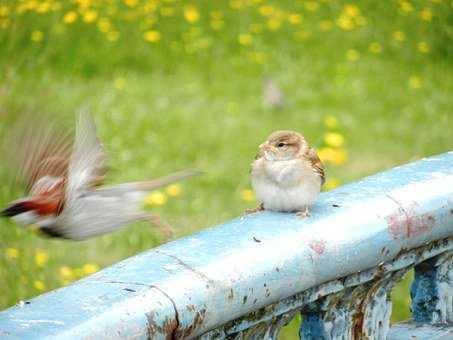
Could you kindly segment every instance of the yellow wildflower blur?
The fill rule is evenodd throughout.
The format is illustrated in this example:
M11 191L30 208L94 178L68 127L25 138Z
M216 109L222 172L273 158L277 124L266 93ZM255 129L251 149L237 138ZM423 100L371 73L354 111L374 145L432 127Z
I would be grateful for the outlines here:
M418 51L422 53L429 53L430 49L428 43L427 43L423 41L424 42L419 42L417 45Z
M145 32L143 36L146 41L153 43L158 42L161 38L161 33L155 30L150 30L146 32Z
M420 13L420 18L421 16L422 20L428 21L432 21L431 20L433 16L432 10L429 8L424 8Z
M35 280L33 284L34 288L41 291L45 290L45 286L43 282L39 280Z
M59 273L61 277L67 280L73 280L75 275L74 276L74 272L70 267L66 266L63 266L59 268Z
M93 10L90 10L83 14L82 20L87 23L91 23L95 21L97 19L98 15L98 13L97 12Z
M188 22L192 24L197 22L200 18L200 14L198 10L195 6L191 5L193 6L187 6L184 10L184 17L186 20Z
M294 25L300 24L302 21L302 15L295 13L288 15L288 22Z
M122 77L116 77L114 81L114 87L119 90L125 89L124 88L126 83L126 79Z
M395 31L393 34L393 39L399 42L401 42L405 40L406 38L406 36L404 32L400 31Z
M34 257L36 265L39 267L44 267L46 263L47 263L49 259L49 255L45 252L41 250L37 250Z
M329 20L323 20L319 22L318 26L320 31L325 32L331 31L333 27L333 23Z
M418 89L422 87L422 81L420 77L416 76L411 76L409 79L409 87L413 89Z
M319 6L319 4L317 2L313 1L308 1L304 3L304 7L309 11L313 12L318 10Z
M18 249L14 248L6 248L5 252L5 256L11 259L15 259L19 257L19 253Z
M410 2L406 1L401 1L400 4L400 10L403 12L412 12L414 9L413 5Z
M324 141L326 144L326 145L337 148L340 147L344 145L344 138L341 134L334 132L328 132L324 134Z
M377 54L382 52L382 47L380 43L376 42L372 42L369 46L369 47L370 52Z
M259 9L259 13L264 16L271 16L274 12L275 11L274 7L267 5L263 6L262 5Z
M334 129L338 126L338 121L336 117L332 115L326 115L324 119L324 123L327 128Z
M43 36L44 36L43 32L38 30L36 30L31 33L31 38L30 36L31 41L36 42L41 42L43 40Z
M335 149L331 147L324 147L320 149L319 148L318 155L323 162L327 163L331 163L335 165L341 165L345 163L347 158L347 154L345 149L341 148L342 149Z
M340 180L336 178L327 178L326 183L324 185L324 189L327 190L331 190L337 187L341 184Z
M146 197L145 202L145 204L152 206L153 205L163 205L167 202L167 198L166 195L159 191L154 191Z
M248 34L239 34L238 38L238 42L242 45L244 46L248 46L252 44L253 40L253 39L252 35Z
M71 24L75 22L77 20L78 16L77 12L73 11L70 11L65 14L63 18L63 22L66 24Z
M181 195L182 190L180 185L178 184L174 184L170 185L165 188L165 192L171 197L176 197Z
M98 271L99 271L99 266L96 264L90 263L86 263L82 268L84 274L89 275L94 273Z
M346 53L346 56L347 60L351 61L355 61L359 59L360 55L360 54L357 50L353 49L349 49Z
M253 191L249 189L243 189L241 192L241 198L243 201L250 202L255 201L255 195Z

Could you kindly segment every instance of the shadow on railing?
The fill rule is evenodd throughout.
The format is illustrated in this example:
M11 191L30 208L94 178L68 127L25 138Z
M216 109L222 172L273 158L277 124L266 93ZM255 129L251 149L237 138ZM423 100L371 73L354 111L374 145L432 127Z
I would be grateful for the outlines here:
M310 218L303 219L290 214L264 212L242 217L186 238L180 239L126 260L64 288L46 294L0 313L0 336L21 339L57 338L62 339L95 338L100 339L127 338L174 339L200 337L204 339L276 339L280 329L298 313L302 313L300 336L304 339L410 339L412 335L420 339L450 338L453 333L453 151L394 169L320 195ZM391 303L390 292L394 284L411 268L415 268L415 278L411 288L413 321L390 326Z

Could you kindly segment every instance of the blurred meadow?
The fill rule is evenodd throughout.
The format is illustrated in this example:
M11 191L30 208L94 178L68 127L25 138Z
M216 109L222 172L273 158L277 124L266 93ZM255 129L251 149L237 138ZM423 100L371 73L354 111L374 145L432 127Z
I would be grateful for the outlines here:
M160 214L174 227L178 238L237 216L256 204L249 182L249 167L258 146L274 129L292 129L302 132L317 149L327 168L327 190L370 174L423 157L451 150L453 143L453 2L446 0L416 1L360 1L242 0L220 1L136 0L0 0L0 133L3 137L12 122L22 113L60 116L70 127L76 112L87 109L93 114L109 156L109 183L146 179L189 167L204 170L204 175L151 194L144 203ZM0 295L0 307L5 308L25 299L64 285L127 257L165 242L164 236L147 224L137 224L114 234L83 242L72 242L47 239L5 220L0 220L0 283L4 293ZM408 278L394 290L394 321L408 318ZM24 193L1 166L0 202L2 206ZM283 332L282 339L296 339L295 322Z

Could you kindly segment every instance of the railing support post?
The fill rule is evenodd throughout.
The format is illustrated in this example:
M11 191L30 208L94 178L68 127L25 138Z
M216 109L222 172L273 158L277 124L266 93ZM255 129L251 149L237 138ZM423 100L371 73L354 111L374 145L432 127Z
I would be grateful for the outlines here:
M299 334L300 338L307 340L324 339L322 340L345 339L370 339L385 340L389 329L391 312L391 305L390 294L395 282L402 278L408 269L402 269L388 274L367 284L347 288L340 292L332 294L309 305L302 310L302 322Z
M453 323L453 252L449 252L421 263L415 266L415 273L414 280L411 286L411 300L412 298L411 308L413 315L413 319L418 323L430 323L434 324L443 323Z

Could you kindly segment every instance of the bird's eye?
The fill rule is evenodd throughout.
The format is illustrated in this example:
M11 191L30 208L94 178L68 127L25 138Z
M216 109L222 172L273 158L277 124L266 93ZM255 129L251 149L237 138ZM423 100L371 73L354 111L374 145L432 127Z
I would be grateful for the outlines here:
M278 145L276 146L280 148L285 146L285 143L281 142L277 144Z

